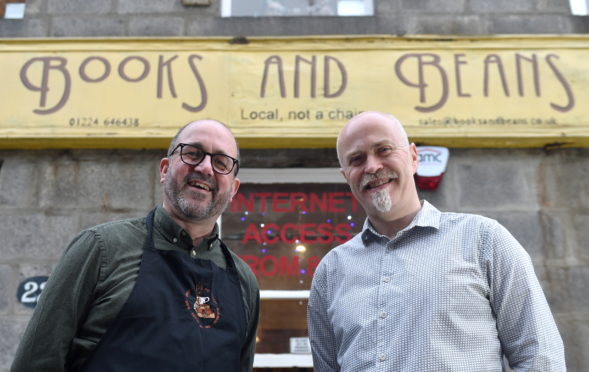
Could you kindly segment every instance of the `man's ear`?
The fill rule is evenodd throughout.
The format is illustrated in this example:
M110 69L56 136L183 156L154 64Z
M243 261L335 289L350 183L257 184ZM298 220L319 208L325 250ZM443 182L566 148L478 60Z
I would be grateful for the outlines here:
M160 164L160 183L163 184L167 173L169 169L170 163L170 159L167 157L165 157L161 159Z
M410 153L412 165L413 173L414 175L417 171L417 170L419 162L419 158L417 150L415 143L411 143L410 146Z
M346 174L344 170L342 169L344 168L340 168L339 171L342 176L343 176L346 181L347 183L348 181L348 179Z
M232 198L236 195L240 185L240 181L239 178L235 177L233 181L233 188L231 198Z

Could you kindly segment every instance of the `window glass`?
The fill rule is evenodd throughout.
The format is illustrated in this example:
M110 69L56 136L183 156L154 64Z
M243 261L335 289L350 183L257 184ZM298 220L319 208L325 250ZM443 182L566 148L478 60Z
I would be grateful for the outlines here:
M373 15L373 0L249 0L245 1L241 0L222 0L222 17L236 17L251 16L255 17L276 16L369 16Z
M257 277L261 290L304 291L310 289L313 273L321 258L334 247L348 240L361 230L365 215L346 184L342 183L288 183L266 184L242 183L228 210L224 214L222 220L222 231L223 239L231 249L248 263ZM277 299L262 299L261 310L261 321L258 333L257 353L289 353L293 351L293 340L308 337L306 318L307 298Z

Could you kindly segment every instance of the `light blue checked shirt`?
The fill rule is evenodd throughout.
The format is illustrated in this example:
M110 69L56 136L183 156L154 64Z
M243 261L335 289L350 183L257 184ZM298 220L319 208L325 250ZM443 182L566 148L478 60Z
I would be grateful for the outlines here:
M314 371L409 371L414 372L441 371L464 372L501 371L503 355L515 371L566 371L562 341L528 254L509 232L496 221L477 215L441 212L424 200L422 208L410 225L391 239L377 233L367 220L362 232L346 243L333 249L323 258L314 275L308 306L309 332L313 355Z

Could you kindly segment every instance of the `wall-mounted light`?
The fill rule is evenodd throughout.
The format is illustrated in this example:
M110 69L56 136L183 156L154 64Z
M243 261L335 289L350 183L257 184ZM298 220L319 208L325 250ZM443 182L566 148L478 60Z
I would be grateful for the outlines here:
M417 146L418 160L418 167L415 175L415 179L417 187L422 190L435 190L440 183L445 172L449 158L449 151L446 147L424 146Z

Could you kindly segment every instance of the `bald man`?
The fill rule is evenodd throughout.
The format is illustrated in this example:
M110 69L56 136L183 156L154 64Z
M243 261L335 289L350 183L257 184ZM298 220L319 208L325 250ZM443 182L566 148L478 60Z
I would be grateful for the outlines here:
M514 371L566 371L563 344L551 312L533 269L529 255L508 231L496 221L477 215L441 212L427 202L419 199L414 180L418 159L416 145L409 142L402 124L393 115L377 112L363 112L350 120L342 129L337 140L337 152L342 174L367 216L362 232L329 252L321 261L314 275L308 305L309 334L312 348L314 371L393 371L397 372L458 371L502 372L504 357Z
M238 190L239 150L235 138L225 125L215 120L199 120L182 127L172 141L167 154L160 162L160 182L163 186L163 203L155 208L145 217L107 223L83 231L71 242L49 279L20 344L11 370L23 372L38 371L224 371L252 371L255 348L255 338L259 309L259 291L255 277L246 263L229 250L219 238L217 220Z

